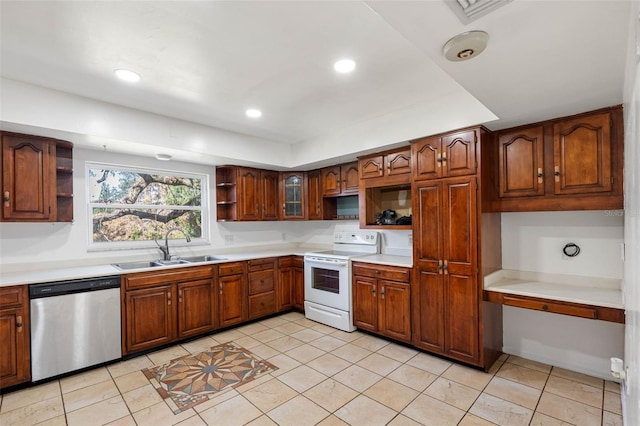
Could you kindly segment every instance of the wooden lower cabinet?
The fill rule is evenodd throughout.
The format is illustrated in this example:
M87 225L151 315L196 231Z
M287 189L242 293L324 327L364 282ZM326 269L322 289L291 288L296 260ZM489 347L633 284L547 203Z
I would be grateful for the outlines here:
M248 302L247 297L248 291L246 271L246 262L232 262L219 265L218 278L218 282L219 302L218 306L219 312L219 323L220 327L226 327L246 321L248 318Z
M0 288L0 389L30 381L30 346L29 323L28 285Z
M353 295L354 325L359 328L377 333L395 339L411 343L411 325L410 284L411 269L407 268L377 265L353 262Z
M122 279L123 317L123 354L134 353L212 330L217 327L215 279L215 268L211 266L147 272L124 275Z
M266 258L264 259L251 260L247 262L249 271L248 275L249 287L248 295L249 309L249 319L253 319L265 316L276 312L276 270L278 263L277 258Z
M302 256L291 255L293 256L280 257L278 266L277 299L276 310L280 312L291 308L302 311L304 310L304 262Z

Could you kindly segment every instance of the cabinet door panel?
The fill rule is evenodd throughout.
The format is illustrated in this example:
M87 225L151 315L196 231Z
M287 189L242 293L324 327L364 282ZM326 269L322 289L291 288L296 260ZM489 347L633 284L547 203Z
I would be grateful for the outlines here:
M412 151L413 165L413 176L415 180L433 179L441 176L442 172L442 163L439 159L440 151L440 139L437 137L428 137L413 142L411 147Z
M377 291L378 293L377 280L355 275L353 285L353 310L354 324L356 327L371 331L378 331L378 312Z
M414 221L414 235L416 236L414 242L414 258L419 268L423 270L433 271L437 271L439 262L443 258L441 257L442 245L442 234L443 230L441 216L443 198L441 194L442 183L438 182L429 182L418 187L413 197L414 203L417 203L417 209L415 213L418 219Z
M248 301L247 283L244 275L232 275L219 278L219 296L220 326L224 327L245 321L248 317L247 307Z
M477 361L479 357L478 343L479 339L478 308L478 292L475 277L453 274L449 273L445 280L446 304L445 308L446 336L446 353L462 360L466 360L470 362Z
M293 304L294 291L293 286L293 268L290 266L280 266L278 270L278 274L276 298L276 311L282 311L291 308Z
M341 194L341 187L340 183L341 177L340 170L340 166L331 167L322 169L322 191L324 196L333 196Z
M341 167L341 185L343 194L357 194L359 190L359 178L358 165L357 161L352 163L344 164Z
M308 173L308 211L309 209L308 218L310 220L322 220L323 218L322 201L323 203L322 194L322 176L321 171L317 170Z
M127 319L126 324L126 346L127 352L135 352L171 342L175 336L174 326L175 322L175 306L171 286L160 287L126 292L125 299Z
M262 170L260 174L260 180L261 190L259 196L262 211L260 213L261 220L277 220L279 212L278 205L279 207L278 196L278 172Z
M303 267L294 267L292 272L293 280L293 307L299 310L304 310L304 271Z
M411 174L411 154L409 148L405 151L386 155L385 158L385 166L387 175L390 176L406 174Z
M471 175L476 174L476 156L475 156L477 136L474 130L455 133L442 137L442 153L443 159L442 163L444 168L443 175L450 177L454 176Z
M281 184L280 199L282 207L281 218L286 220L291 219L304 219L306 215L308 201L306 192L306 175L302 173L283 173L280 182Z
M612 190L611 173L611 145L610 114L607 113L561 122L554 125L554 172L555 194L591 193L608 192Z
M411 342L410 285L388 281L381 280L378 282L380 287L379 302L379 328L382 333L390 337L408 342Z
M444 258L447 262L447 268L452 273L462 273L469 275L475 270L477 241L476 186L476 178L459 178L447 180L444 184L444 196L445 196L443 213L445 217L443 221L444 235Z
M260 220L260 211L261 207L259 194L260 190L259 183L259 170L248 168L238 168L237 189L238 193L237 198L238 220L245 221L255 221Z
M3 196L7 196L9 200L3 202L3 219L12 220L55 220L55 145L50 142L9 135L2 135L2 164Z
M178 284L178 337L185 337L202 333L214 329L216 324L215 294L212 280L201 280L191 282Z
M444 343L444 330L445 326L444 319L444 296L443 275L436 272L417 270L417 279L413 284L412 288L416 290L412 296L412 303L413 307L412 312L414 328L413 329L413 341L414 345L420 348L437 352L443 353L445 348Z
M383 175L383 156L381 155L370 158L363 159L359 161L360 167L360 178L364 179L382 177Z
M499 170L498 174L499 184L499 197L519 197L544 195L544 163L543 126L498 135Z
M4 309L0 310L0 347L0 388L6 387L29 381L30 375L29 338L28 332L29 328L27 313L21 306L20 308Z

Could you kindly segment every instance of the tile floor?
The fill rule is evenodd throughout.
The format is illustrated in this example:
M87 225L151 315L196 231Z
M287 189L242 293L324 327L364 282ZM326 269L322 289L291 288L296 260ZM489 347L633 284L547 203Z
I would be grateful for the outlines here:
M155 425L328 425L509 425L622 425L619 386L615 383L516 357L505 355L486 373L454 363L360 332L346 333L308 320L300 313L289 313L125 361L1 396L0 403L0 425ZM142 369L228 341L233 341L272 363L280 369L174 416L142 373Z

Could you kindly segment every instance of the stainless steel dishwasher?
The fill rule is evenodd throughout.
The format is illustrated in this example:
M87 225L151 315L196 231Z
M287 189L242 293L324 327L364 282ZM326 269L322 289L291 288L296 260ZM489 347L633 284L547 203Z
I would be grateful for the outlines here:
M29 285L31 330L31 356L32 378L33 382L121 358L120 276L115 276L94 278Z

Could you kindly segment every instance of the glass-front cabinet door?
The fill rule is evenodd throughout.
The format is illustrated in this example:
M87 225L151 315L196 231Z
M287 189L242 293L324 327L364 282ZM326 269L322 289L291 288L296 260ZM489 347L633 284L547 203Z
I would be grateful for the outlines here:
M286 173L281 173L281 184L282 218L283 220L294 219L306 219L306 193L305 186L306 175L302 172L288 172Z

